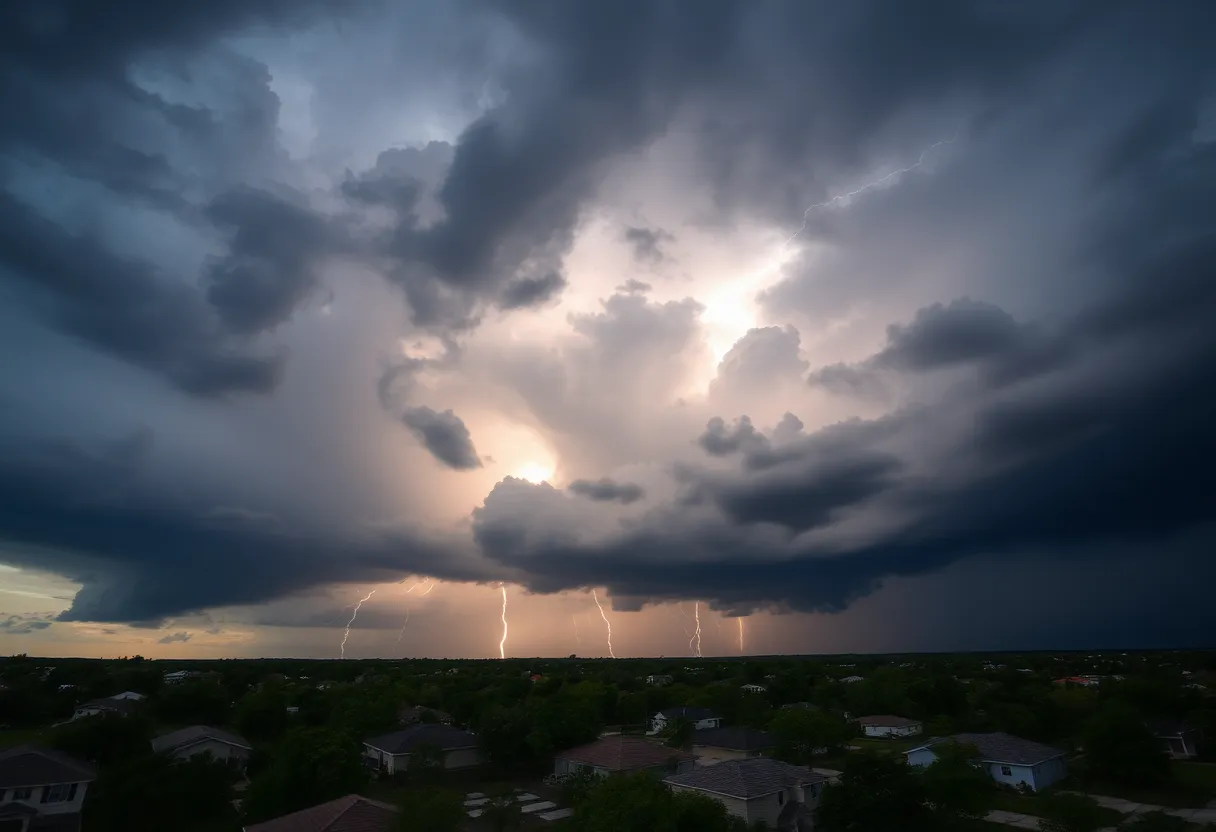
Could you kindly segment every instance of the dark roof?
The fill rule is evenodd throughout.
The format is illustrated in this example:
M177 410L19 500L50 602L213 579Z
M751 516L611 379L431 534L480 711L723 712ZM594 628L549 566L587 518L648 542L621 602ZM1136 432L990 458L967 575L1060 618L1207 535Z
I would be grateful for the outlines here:
M250 743L241 737L226 731L208 726L196 725L184 728L161 735L153 739L151 744L153 751L158 753L171 752L208 739L213 739L248 749L252 749Z
M617 736L603 737L589 744L566 750L554 755L558 758L613 771L629 771L665 765L672 760L689 761L694 759L691 754L634 736Z
M26 745L0 751L0 788L7 788L85 782L92 782L96 776L95 770L87 764L56 751L33 746Z
M1034 765L1050 759L1062 756L1067 752L1060 749L1016 737L1005 733L965 733L942 738L931 739L921 746L911 749L907 753L948 741L953 741L963 745L971 745L978 749L981 759L991 762L1025 765Z
M857 722L864 726L889 727L908 727L920 725L921 721L893 715L873 715L858 718Z
M364 744L385 752L396 755L409 753L412 748L419 744L432 744L444 750L475 747L478 743L476 736L466 731L442 724L423 723L413 725L398 731L364 740Z
M353 794L268 821L244 827L244 832L388 832L393 822L396 811L391 805Z
M667 719L684 719L694 721L698 720L718 718L718 715L709 709L700 707L684 706L668 708L658 712Z
M743 799L750 799L774 793L794 785L826 782L828 778L806 768L763 757L755 757L742 760L730 760L703 767L687 773L671 776L665 779L666 783L692 788Z
M698 730L693 732L691 741L692 745L698 745L735 750L751 751L774 747L777 745L776 739L769 733L754 729L742 727L727 727Z
M122 699L118 699L110 697L98 699L89 701L77 706L77 709L88 708L96 708L108 710L125 715L134 712L139 708L140 704L138 700Z

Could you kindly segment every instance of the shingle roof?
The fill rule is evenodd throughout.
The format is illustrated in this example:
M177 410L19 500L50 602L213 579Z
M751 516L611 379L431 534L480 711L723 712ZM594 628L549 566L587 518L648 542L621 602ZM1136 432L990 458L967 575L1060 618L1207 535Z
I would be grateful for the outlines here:
M244 827L244 832L388 832L393 822L396 811L391 805L352 794L338 799L268 821Z
M448 725L425 723L412 725L398 731L364 740L364 744L385 752L396 755L409 753L412 748L419 744L432 744L443 750L476 747L478 739L471 733Z
M825 782L829 779L806 768L763 757L757 757L741 760L729 760L666 778L666 783L744 799L749 799L775 793L793 785Z
M921 724L921 720L915 720L893 715L875 715L871 716L860 717L857 722L864 726L887 727L894 727L898 728L915 726Z
M665 709L659 712L663 716L668 719L683 719L695 721L697 720L718 718L718 715L709 709L700 707L686 706L682 706Z
M111 697L107 697L83 703L76 709L92 708L96 708L108 710L125 715L133 712L139 709L140 705L139 700L122 699L118 699Z
M907 753L941 743L951 741L976 747L982 759L991 762L1024 765L1033 765L1064 755L1065 751L1053 747L1016 737L1005 733L965 733L942 738L935 738L916 748L910 749Z
M693 732L691 742L693 746L698 745L735 750L751 751L774 747L777 743L775 737L765 731L742 727L729 727L698 730Z
M252 749L250 743L241 737L226 731L208 726L197 725L184 728L161 735L152 740L152 750L158 753L170 752L207 739L213 739L248 749Z
M664 765L672 760L689 761L695 759L690 753L658 744L636 736L608 736L591 743L557 753L556 758L614 771L628 771Z
M96 772L91 766L59 752L34 746L24 745L0 751L0 788L7 788L85 782L90 782L96 778Z

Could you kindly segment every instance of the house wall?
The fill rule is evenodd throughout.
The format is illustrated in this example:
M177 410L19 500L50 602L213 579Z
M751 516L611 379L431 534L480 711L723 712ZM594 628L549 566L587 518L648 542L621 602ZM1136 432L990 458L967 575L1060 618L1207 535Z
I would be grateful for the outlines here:
M10 787L5 789L4 797L0 801L0 805L6 805L10 803L20 803L30 806L43 815L57 815L79 813L82 809L88 783L77 783L76 792L72 800L47 803L41 802L44 791L51 788L50 786L33 786L30 798L17 801L13 800L14 789Z
M365 757L374 762L375 766L390 774L404 773L408 771L410 754L391 755L365 745ZM468 768L480 765L482 761L481 750L474 748L469 749L458 749L448 752L445 757L444 764L445 769L452 770Z
M714 718L697 720L693 724L694 730L700 730L720 727L721 723L721 718ZM666 717L658 714L652 718L652 728L656 731L661 731L666 727L667 721Z
M1041 790L1064 778L1067 773L1067 766L1064 758L1061 757L1045 761L1033 767L1029 766L987 762L983 764L994 781L1016 787L1022 783L1037 791ZM936 755L929 749L919 749L906 755L909 765L928 766L936 759Z
M445 768L450 770L474 767L482 763L482 756L480 751L475 748L454 750L448 753L445 759Z
M185 760L198 755L209 754L217 761L230 761L234 763L245 763L249 757L249 750L213 739L207 739L179 749L172 752L172 756L180 760Z
M98 715L104 713L104 709L97 707L81 707L76 709L71 719L73 721L91 716Z
M931 764L936 760L936 756L931 749L925 748L912 751L906 754L907 761L909 765L918 766L927 766Z
M1067 764L1064 756L1046 761L1034 767L1034 787L1038 790L1044 789L1061 780L1067 776Z
M882 737L913 736L921 733L921 725L918 724L909 726L890 726L868 725L864 726L864 735L868 737Z

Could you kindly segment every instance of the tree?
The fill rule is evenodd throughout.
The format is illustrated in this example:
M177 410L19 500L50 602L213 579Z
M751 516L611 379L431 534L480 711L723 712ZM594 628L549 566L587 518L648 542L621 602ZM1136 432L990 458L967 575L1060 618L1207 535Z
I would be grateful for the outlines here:
M90 716L61 725L54 730L51 741L54 748L101 766L106 766L122 760L151 754L152 727L148 721L138 714L127 716L106 713Z
M628 775L614 775L606 778L592 790L585 802L576 808L571 828L577 832L744 832L746 826L740 819L730 816L722 805L711 798L686 792L675 794L656 778L644 773Z
M798 765L807 764L820 749L832 749L844 743L851 735L851 729L843 720L830 713L799 708L781 711L768 725L768 729L777 739L776 755L779 759Z
M673 748L682 749L690 746L694 729L693 723L683 718L677 718L664 730L664 740L666 745Z
M1160 785L1168 780L1170 772L1170 761L1138 713L1132 708L1121 703L1112 703L1104 707L1084 724L1082 737L1089 774L1101 780L1122 785L1145 786Z
M462 796L458 793L449 790L429 788L412 788L406 792L400 803L396 827L401 832L457 832L461 827L465 813Z
M1163 811L1155 811L1137 815L1132 820L1121 827L1124 832L1186 832L1193 827L1189 822L1179 817L1167 814Z
M1082 794L1066 792L1051 792L1040 798L1040 809L1044 813L1039 825L1040 832L1096 832L1105 825L1105 819L1099 805L1091 798Z
M815 811L815 829L819 832L927 832L934 827L924 788L917 774L902 761L889 756L860 753L851 758L838 783L825 788Z
M149 755L120 761L102 767L85 805L84 827L99 832L158 832L165 829L187 830L235 814L231 802L236 772L224 763L203 756L180 762L162 755Z
M487 803L482 806L483 816L496 832L513 832L522 826L523 816L522 808L509 788L504 787L491 794Z
M367 775L357 746L344 735L326 728L297 728L288 733L277 750L270 765L252 778L245 801L247 820L255 822L285 814L359 791L366 783Z
M288 729L287 698L280 687L274 686L264 690L248 694L239 700L236 706L234 718L234 725L243 736L256 740L278 740Z
M949 742L935 745L933 750L936 758L933 763L923 770L921 778L928 804L933 815L935 829L946 830L967 828L985 817L990 807L990 799L996 787L994 781L974 762L980 757L976 747Z
M428 742L419 742L410 748L408 763L408 771L410 775L424 779L432 779L444 770L446 761L446 752L436 744Z

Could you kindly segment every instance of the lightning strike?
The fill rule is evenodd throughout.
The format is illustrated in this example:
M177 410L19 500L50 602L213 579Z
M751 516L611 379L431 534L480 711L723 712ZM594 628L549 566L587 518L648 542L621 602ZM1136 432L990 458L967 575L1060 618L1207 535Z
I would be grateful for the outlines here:
M410 617L410 610L407 605L406 611L405 618L401 627L397 638L395 643L399 643L402 639L405 629Z
M701 626L699 612L699 600L694 603L694 611L695 629L689 643L690 648L695 656L695 657L702 658L701 641Z
M363 603L369 600L374 594L376 590L372 589L369 593L355 604L352 614L345 628L343 637L340 646L340 658L345 659L345 648L350 632L352 626Z
M576 615L572 614L571 616L573 627L574 635L576 639L576 643L581 647L581 637L578 624Z
M828 207L845 201L853 197L878 187L901 175L912 171L920 167L932 151L940 147L954 143L958 136L958 130L948 139L944 139L934 143L923 150L915 163L906 167L893 171L878 179L863 185L853 191L835 196L823 202L808 206L803 215L803 220L800 228L785 241L783 248L790 244L806 230L810 215L815 210Z
M507 610L507 595L504 583L500 585L502 600L501 618L502 624L502 634L499 646L500 659L505 659L505 646L508 634L508 625L506 616Z
M424 591L419 594L419 597L423 597L431 593L437 584L432 578L427 587Z
M744 650L744 621L742 616L737 618L738 624L738 634L739 650L742 654Z
M613 649L612 640L612 631L610 622L599 600L595 589L592 590L593 598L599 611L601 617L606 625L607 635L607 641L610 657L615 659L616 657Z

